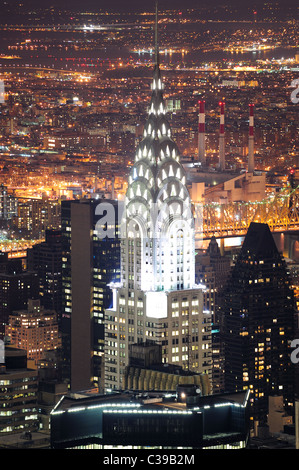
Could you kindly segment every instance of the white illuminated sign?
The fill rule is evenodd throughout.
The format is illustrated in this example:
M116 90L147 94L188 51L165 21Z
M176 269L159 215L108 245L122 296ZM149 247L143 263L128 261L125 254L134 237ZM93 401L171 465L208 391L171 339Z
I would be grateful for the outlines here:
M147 317L158 318L158 319L167 317L167 297L166 292L161 291L159 292L146 292L146 315Z

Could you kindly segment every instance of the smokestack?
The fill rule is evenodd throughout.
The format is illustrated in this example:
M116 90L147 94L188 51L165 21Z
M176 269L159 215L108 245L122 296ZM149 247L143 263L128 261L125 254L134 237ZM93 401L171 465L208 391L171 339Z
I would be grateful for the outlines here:
M220 108L220 122L219 143L219 163L220 171L224 171L225 169L225 141L224 120L224 110L225 106L224 102L219 102Z
M248 171L249 173L253 173L254 169L254 104L250 104L249 107L249 133L248 154Z
M199 101L199 117L198 138L198 159L204 167L206 165L205 146L205 101Z

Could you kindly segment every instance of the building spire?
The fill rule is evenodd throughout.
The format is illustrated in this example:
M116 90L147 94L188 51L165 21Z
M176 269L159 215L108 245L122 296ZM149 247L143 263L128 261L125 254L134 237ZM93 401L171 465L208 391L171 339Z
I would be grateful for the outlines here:
M155 62L157 67L159 67L159 55L158 36L158 0L156 0L155 15Z

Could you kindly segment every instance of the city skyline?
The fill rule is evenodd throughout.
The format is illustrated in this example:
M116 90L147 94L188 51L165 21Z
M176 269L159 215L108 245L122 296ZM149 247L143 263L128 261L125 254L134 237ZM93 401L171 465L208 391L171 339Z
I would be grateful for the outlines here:
M293 0L287 0L283 2L282 0L270 0L267 2L251 1L247 0L241 3L236 0L230 0L226 1L220 0L203 1L199 2L195 0L188 0L183 4L178 0L159 0L159 6L160 12L175 10L180 14L189 9L199 10L203 12L218 13L223 19L223 14L229 13L230 18L237 17L244 19L244 14L249 14L253 12L257 14L256 19L265 9L274 7L282 17L288 12L296 17L296 2ZM142 4L137 0L128 0L125 5L121 0L112 0L109 2L105 0L98 1L94 0L86 0L83 11L81 2L78 0L73 1L67 0L60 2L53 0L50 5L46 4L41 8L48 6L47 10L52 10L53 14L57 8L57 11L62 10L73 12L91 11L95 13L107 10L107 11L132 14L144 11L152 14L155 4L155 0L145 0ZM41 1L33 0L25 0L21 2L14 0L1 1L2 8L5 13L7 9L16 8L14 14L17 16L19 12L25 9L33 9L40 10Z
M4 99L0 106L0 327L0 341L5 347L0 369L0 447L80 448L105 449L110 446L208 448L299 448L299 380L292 345L299 335L299 185L298 106L294 97L298 67L298 20L291 3L273 2L255 3L215 2L152 2L102 2L41 4L34 2L4 2L0 31L0 79L4 87Z
M223 0L209 0L211 1L202 0L200 3L195 0L187 0L183 6L178 0L159 0L159 10L162 11L165 7L169 6L173 9L180 7L185 8L190 6L194 7L199 6L197 7L203 6L226 5L236 6L240 3L236 0L228 0L227 2ZM125 8L120 0L113 0L110 2L103 0L98 1L94 0L87 0L86 5L92 5L95 9L108 8L115 8L119 10ZM146 0L141 7L140 2L134 0L128 0L126 3L129 8L131 5L138 6L141 8L148 8L152 11L154 11L155 4L155 0ZM15 0L6 0L1 3L10 4L21 4L27 6L41 4L36 0L23 0L22 2ZM58 4L62 6L67 5L71 6L72 5L82 10L82 5L78 2L68 2L68 0L63 0ZM284 2L282 0L268 1L269 4L274 3L278 5L289 4L297 5L291 0ZM251 4L254 8L261 2L254 2L244 1L243 6L247 7ZM51 6L59 3L54 0L51 2Z

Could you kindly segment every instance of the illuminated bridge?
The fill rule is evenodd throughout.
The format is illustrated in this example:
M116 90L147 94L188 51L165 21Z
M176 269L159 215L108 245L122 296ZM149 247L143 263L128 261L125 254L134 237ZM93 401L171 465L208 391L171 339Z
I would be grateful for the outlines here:
M213 235L217 238L223 238L245 236L251 222L267 223L272 233L281 233L295 231L299 231L299 185L296 188L286 187L274 195L270 196L259 202L237 202L225 204L215 203L210 203L202 205L197 203L195 205L196 235L196 240L209 240Z

